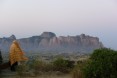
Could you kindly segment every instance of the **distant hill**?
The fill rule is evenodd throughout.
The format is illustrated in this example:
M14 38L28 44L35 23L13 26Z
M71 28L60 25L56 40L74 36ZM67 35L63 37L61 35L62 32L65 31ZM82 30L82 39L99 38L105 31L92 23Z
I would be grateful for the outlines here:
M22 48L25 52L76 52L87 53L91 52L95 49L97 49L103 47L103 45L99 40L99 38L90 36L88 35L83 34L75 36L61 36L57 37L54 33L50 32L44 32L39 36L33 36L28 38L24 38L18 39L19 42ZM13 40L14 40L17 38L13 35L9 37L0 38L0 49L5 52L8 52L9 50L9 48Z

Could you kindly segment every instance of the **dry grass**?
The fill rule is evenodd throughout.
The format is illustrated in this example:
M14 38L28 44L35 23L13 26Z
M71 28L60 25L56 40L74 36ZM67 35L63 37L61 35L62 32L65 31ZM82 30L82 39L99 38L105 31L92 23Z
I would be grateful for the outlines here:
M72 78L83 78L82 72L79 70L74 70L72 73Z

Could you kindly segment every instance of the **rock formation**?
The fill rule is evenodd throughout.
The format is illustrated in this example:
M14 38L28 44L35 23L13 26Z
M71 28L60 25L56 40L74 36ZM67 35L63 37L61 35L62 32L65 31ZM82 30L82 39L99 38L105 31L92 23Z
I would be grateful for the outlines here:
M30 51L37 52L82 52L84 53L91 52L95 49L103 47L103 45L99 40L99 38L90 36L83 34L75 36L70 36L64 37L66 36L61 36L57 37L54 33L50 32L44 32L39 36L34 36L27 38L18 39L19 42L22 48L25 52L32 52ZM10 36L12 37L4 38L0 38L0 48L4 51L9 51L9 47L12 41L16 39L14 35Z

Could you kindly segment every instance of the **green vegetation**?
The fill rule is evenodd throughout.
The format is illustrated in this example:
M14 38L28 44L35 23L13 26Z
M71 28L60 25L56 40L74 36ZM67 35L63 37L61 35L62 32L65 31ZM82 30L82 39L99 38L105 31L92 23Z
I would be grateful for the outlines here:
M33 70L35 75L41 75L43 73L53 71L53 67L51 63L47 63L41 60L35 59L33 60L32 60L29 66L31 71L32 70Z
M84 77L87 78L117 78L117 51L111 50L112 49L102 48L104 49L99 49L95 50L91 56L89 61L84 68Z
M77 63L71 72L72 78L84 78L84 75L83 70L88 61L87 60L89 59L82 59L84 60L77 61Z
M21 64L23 65L18 65L17 69L17 73L20 77L24 75L26 71L27 73L29 69L27 64Z
M73 63L68 60L64 60L63 58L58 58L54 61L53 62L53 66L55 71L59 71L65 73L70 72L71 68L74 66Z
M37 76L45 74L47 75L48 73L49 75L54 73L56 75L60 75L65 74L71 72L71 69L72 71L74 64L73 66L73 62L72 64L69 60L66 60L62 58L59 58L55 59L55 60L51 62L47 62L37 59L30 60L30 61L22 65L19 65L17 68L17 73L21 78L21 76L25 76L25 74L28 74L28 76L34 75L32 76Z
M72 78L117 78L117 51L115 51L111 49L105 48L101 48L103 49L98 49L93 52L90 56L90 58L84 59L77 61L77 64L72 61L68 60L66 60L63 58L57 58L52 61L48 62L49 61L45 61L39 58L36 58L32 60L29 60L26 64L18 66L17 71L19 76L21 76L26 72L30 72L28 73L29 75L27 76L35 76L46 75L44 74L49 75L53 75L53 73L57 75L69 74L71 73Z

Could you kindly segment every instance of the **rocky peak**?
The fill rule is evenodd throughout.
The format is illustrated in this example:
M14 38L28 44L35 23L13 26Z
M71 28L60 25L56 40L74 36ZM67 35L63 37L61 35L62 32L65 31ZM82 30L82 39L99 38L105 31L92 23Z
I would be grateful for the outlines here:
M81 34L80 37L82 39L86 37L86 35L85 34Z
M43 32L41 35L41 37L47 38L51 38L56 36L54 33L50 32Z
M8 38L11 39L15 40L16 39L15 35L12 35Z

